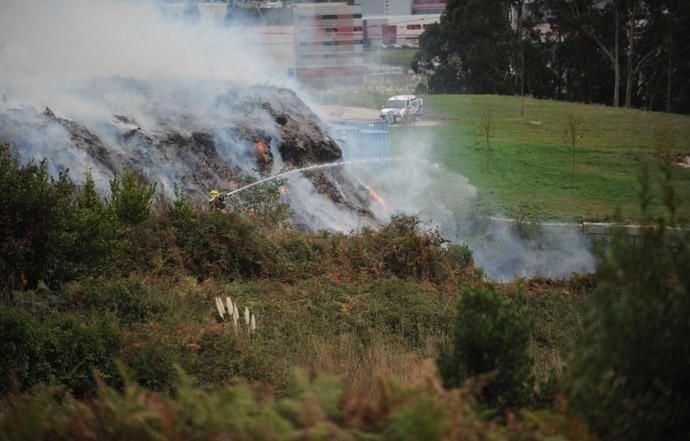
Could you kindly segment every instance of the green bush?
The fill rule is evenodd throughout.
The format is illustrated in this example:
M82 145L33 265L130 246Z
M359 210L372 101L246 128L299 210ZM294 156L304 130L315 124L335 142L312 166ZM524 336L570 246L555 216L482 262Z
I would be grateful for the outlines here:
M160 315L169 309L169 303L165 301L162 295L152 288L147 286L135 277L126 278L116 277L109 278L86 279L66 287L65 292L69 308L113 313L121 323L143 322Z
M20 309L0 305L0 334L2 338L0 342L0 392L5 393L9 391L14 381L18 388L24 389L38 382L45 381L48 377L49 368L44 357L44 337L40 324L32 315Z
M404 385L394 379L383 380L365 395L351 394L336 377L318 376L311 378L298 374L288 392L277 397L263 388L240 384L201 388L195 387L191 379L180 373L178 385L172 394L152 393L128 381L123 392L100 386L97 397L87 400L77 400L49 389L39 389L31 395L16 394L6 398L6 404L0 411L0 438L11 440L97 439L156 440L205 440L228 439L243 441L257 440L372 441L395 440L453 440L458 439L508 441L541 440L590 440L586 429L578 421L556 412L526 413L524 422L514 418L505 426L483 419L465 395L412 385Z
M111 197L109 204L119 221L126 224L133 225L139 224L149 218L151 206L156 189L156 184L148 186L144 184L139 183L133 172L126 171L120 178L116 177L110 182L111 192Z
M425 394L411 394L413 399L407 401L405 405L397 406L392 412L384 424L385 439L393 441L412 441L421 440L430 441L447 439L451 429L450 410Z
M123 349L123 357L131 371L133 378L137 384L155 391L169 391L173 389L177 375L174 368L175 364L179 362L178 354L175 347L158 336L152 335L138 335L138 339L131 347Z
M7 281L10 287L22 287L33 286L42 279L50 283L55 277L59 278L63 259L69 211L74 187L66 174L61 174L56 181L48 175L46 162L30 163L23 167L18 167L15 161L10 159L3 162L0 168L0 232L3 236L0 240L0 278Z
M289 205L283 201L279 189L285 184L285 180L279 179L255 185L232 196L228 203L228 210L245 216L256 221L261 224L273 227L287 224L292 214ZM251 184L257 181L253 177L246 175L238 177L238 184L240 188Z
M420 232L419 227L420 220L416 217L400 216L395 216L387 226L383 228L378 236L379 242L384 247L380 248L386 267L396 276L403 277L431 278L437 276L439 270L436 266L439 262L433 259L440 251L441 245L445 242L437 233L430 233L424 234Z
M119 380L119 375L113 360L119 356L120 348L120 339L116 321L108 314L95 313L89 316L85 316L66 314L49 317L44 324L42 330L44 341L44 355L46 362L50 367L50 378L52 382L65 386L79 396L95 392L96 385L93 373L96 369L104 381L113 383Z
M529 352L531 324L524 308L510 298L500 296L493 289L471 288L462 292L458 302L456 319L452 335L452 346L442 348L438 362L440 373L446 387L460 387L470 378L485 374L487 383L483 388L480 397L482 402L491 408L503 409L520 407L528 402L530 393L530 379L531 358Z
M256 224L249 221L235 213L225 213L218 210L207 212L198 212L194 217L176 222L175 231L176 242L179 247L185 268L198 277L204 278L213 276L223 279L232 279L242 277L254 277L270 273L274 258L273 246L261 232Z
M16 308L9 308L3 305L0 309L0 329L4 338L0 344L2 363L0 367L0 390L6 393L15 379L19 389L25 389L38 383L49 382L65 386L76 394L81 395L93 392L95 388L93 369L98 370L106 382L117 379L117 371L112 360L118 356L120 346L117 326L111 316L79 316L68 314L52 315L42 322L23 310Z
M420 219L412 216L394 216L389 224L379 231L364 229L359 233L344 237L334 236L343 243L335 252L346 258L348 264L354 270L368 273L376 276L393 275L399 278L411 278L439 283L457 280L457 275L472 264L471 253L467 247L448 244L436 231L425 232L420 229Z
M677 230L666 230L662 223L658 228L647 227L634 243L622 235L608 251L596 270L600 285L594 296L585 319L584 336L573 361L571 396L574 407L589 419L593 428L605 439L618 440L690 440L690 383L688 376L690 365L690 236Z
M71 181L67 173L62 173L55 179L49 175L46 161L19 166L16 160L5 151L6 147L0 145L0 228L0 278L6 281L3 289L24 288L33 288L41 279L53 288L65 281L100 272L107 265L117 249L115 241L115 226L93 191L93 180L87 177L87 185L81 190Z

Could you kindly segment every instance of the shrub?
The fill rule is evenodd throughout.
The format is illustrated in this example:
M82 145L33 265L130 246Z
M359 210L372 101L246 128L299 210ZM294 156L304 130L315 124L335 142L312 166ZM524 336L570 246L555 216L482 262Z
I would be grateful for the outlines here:
M447 439L447 436L450 431L451 424L449 418L450 412L437 402L430 398L431 397L422 397L406 405L397 407L391 414L386 424L385 435L385 439L395 441L405 441L426 440L430 441Z
M280 179L257 184L232 196L228 203L228 210L247 216L245 217L251 218L264 225L273 227L287 224L292 214L289 205L283 201L280 193L280 189L287 181ZM238 176L238 184L240 188L255 183L256 179L247 175Z
M0 163L0 278L6 281L5 289L34 287L41 279L53 288L63 282L101 271L107 264L117 248L115 244L115 227L112 220L101 206L93 191L93 181L87 177L87 184L81 192L72 182L66 173L62 173L56 178L49 176L46 161L19 166L16 160L6 152L0 151L0 155L4 158ZM0 146L0 150L7 148Z
M395 216L379 235L379 243L384 246L379 249L383 256L383 260L387 268L394 274L400 277L408 277L429 278L435 276L437 271L433 257L439 252L443 240L437 233L422 234L419 230L419 219L415 217L401 216Z
M123 357L132 372L133 378L137 384L156 391L169 391L173 388L177 376L173 367L179 360L174 346L165 341L166 340L154 335L138 335L137 341L132 341L130 347L123 349Z
M109 315L104 315L97 313L89 316L82 316L67 314L50 317L43 325L45 359L50 368L50 377L53 382L65 386L79 396L95 392L96 386L92 371L96 370L106 382L116 382L120 378L113 360L120 355L120 341L116 321Z
M385 275L393 275L400 278L411 278L439 283L457 280L457 274L472 264L471 253L467 247L448 244L436 231L425 232L420 229L420 219L412 216L393 216L390 223L379 231L367 229L347 237L335 237L341 242L341 246L335 250L344 257L347 263L353 270L365 272L378 276Z
M531 361L529 350L531 324L526 317L526 311L513 300L501 296L492 289L471 288L462 292L458 302L456 319L452 336L452 345L441 349L438 362L440 372L446 387L460 387L470 378L484 374L488 375L488 384L482 389L481 399L488 407L501 409L518 407L528 403Z
M215 277L230 279L246 276L257 276L269 273L274 259L273 244L262 234L257 224L248 221L235 213L224 213L218 210L198 213L192 218L175 222L176 238L186 269L198 277Z
M194 215L194 208L190 200L185 197L181 189L177 186L174 187L175 200L167 205L168 213L173 220L187 219Z
M79 309L86 309L92 311L111 312L123 323L143 322L155 317L168 310L169 306L164 300L162 296L133 276L128 279L117 277L111 278L86 279L67 287L65 291L69 307Z
M30 163L23 167L18 167L15 160L6 160L0 167L0 252L0 278L9 282L9 287L21 287L34 286L41 279L50 282L55 277L60 277L59 272L62 262L66 225L74 186L66 174L61 174L56 181L48 175L46 162Z
M39 383L50 381L59 385L64 385L78 396L95 391L95 383L93 377L93 369L97 369L105 380L110 381L116 379L116 370L112 359L119 354L119 339L117 326L110 316L98 316L53 315L43 323L21 309L0 306L0 329L4 338L0 344L2 363L0 367L0 390L7 393L12 381L16 379L18 388L24 389Z
M12 383L16 381L16 386L23 389L38 382L46 381L49 368L46 364L43 352L43 337L40 326L37 320L25 311L15 308L9 308L0 304L0 334L2 338L0 342L0 392L5 393L11 389Z
M109 202L111 208L119 221L126 224L135 225L141 223L149 218L152 202L156 189L156 184L148 186L144 184L140 184L134 174L130 171L126 171L120 178L116 177L110 182L111 192L111 198Z
M662 222L657 228L647 227L634 245L626 236L621 236L609 250L597 269L599 285L586 314L583 339L573 361L571 396L575 408L588 418L592 425L605 439L620 440L678 440L690 438L690 382L687 377L690 366L690 238L665 229Z

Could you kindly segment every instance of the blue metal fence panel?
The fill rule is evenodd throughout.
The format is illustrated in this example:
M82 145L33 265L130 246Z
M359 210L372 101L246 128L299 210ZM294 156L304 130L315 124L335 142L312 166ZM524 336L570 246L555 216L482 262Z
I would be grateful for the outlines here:
M340 121L331 126L331 132L341 147L344 160L365 160L372 162L366 165L373 168L381 168L388 165L390 157L390 136L388 122L383 120L360 122Z

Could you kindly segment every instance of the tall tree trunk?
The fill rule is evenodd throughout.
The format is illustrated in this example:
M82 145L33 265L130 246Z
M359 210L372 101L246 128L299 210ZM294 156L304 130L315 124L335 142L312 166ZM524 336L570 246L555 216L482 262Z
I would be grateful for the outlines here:
M634 76L632 69L632 62L628 60L628 70L626 76L626 84L625 101L625 105L624 103L625 108L631 108L631 104L632 92Z
M524 47L523 24L523 1L518 2L518 19L517 26L518 34L520 41L520 83L521 105L521 117L524 117L525 109L525 54Z
M666 112L669 113L672 111L672 103L671 99L672 87L672 69L673 67L672 60L673 38L671 33L669 38L668 57L667 75L666 98Z
M633 31L634 33L634 16L632 16L629 21L627 34L628 38L628 46L626 80L625 105L626 109L631 107L632 90L635 74L633 66L633 60L635 52Z
M617 2L614 3L615 39L614 56L612 61L614 66L614 85L613 102L613 106L617 108L620 104L620 64L619 60L620 56L619 52L620 50L619 33L620 29L618 5Z

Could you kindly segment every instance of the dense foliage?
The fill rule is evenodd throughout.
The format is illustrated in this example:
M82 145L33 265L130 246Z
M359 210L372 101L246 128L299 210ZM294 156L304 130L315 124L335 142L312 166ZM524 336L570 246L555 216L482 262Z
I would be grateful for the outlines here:
M487 384L482 388L481 399L491 408L519 408L529 401L531 360L529 350L531 327L525 308L509 298L502 297L493 290L471 289L460 294L456 320L452 335L452 346L441 351L439 362L440 373L446 386L455 387L461 386L467 381L482 375L486 377Z
M133 271L153 271L159 274L171 274L183 271L201 279L212 277L228 281L246 277L269 277L277 280L292 281L324 274L339 267L363 274L448 282L456 279L460 271L471 264L471 256L466 247L447 244L435 233L421 234L416 219L399 216L380 231L363 230L350 236L335 234L306 235L291 229L275 228L285 216L284 208L273 209L245 202L230 212L194 210L188 202L180 199L173 202L163 199L152 209L155 187L139 183L133 174L127 172L111 182L112 198L103 201L95 192L92 178L88 175L84 185L78 187L65 172L56 179L49 176L46 162L19 165L3 145L0 152L4 159L0 167L0 275L9 282L4 289L31 289L43 282L53 289L59 288L66 282L104 274L125 276ZM272 196L273 205L285 206L280 200Z
M243 384L206 389L197 387L184 376L172 396L156 394L129 383L124 392L113 391L101 383L96 396L90 401L78 401L58 389L40 389L32 395L17 394L10 399L0 411L0 435L15 439L50 440L65 439L112 440L215 440L219 439L246 440L304 440L437 441L453 439L488 439L502 441L544 439L575 440L589 440L585 425L567 418L563 413L527 413L524 421L513 419L504 425L482 419L473 408L471 396L467 391L444 391L438 383L432 367L422 362L419 376L406 384L391 378L376 384L366 396L351 392L338 378L322 375L310 378L300 371L294 372L291 390L284 396L274 398L259 388Z
M685 439L688 435L688 392L690 292L689 240L680 229L647 226L638 242L624 238L608 250L595 275L580 275L565 281L533 280L493 286L474 269L468 248L446 243L437 233L420 231L417 218L399 216L378 230L364 230L348 234L298 232L283 221L283 207L259 209L250 203L235 211L202 210L183 200L154 199L153 189L126 173L113 181L113 198L100 198L90 177L78 186L65 174L51 179L44 163L20 165L4 151L0 171L0 270L7 281L0 299L0 439L395 439L589 439L589 426L603 439ZM214 298L230 299L257 318L256 330L242 319L237 325L214 307ZM668 172L663 186L673 221L673 193ZM641 199L648 206L649 187L642 179ZM307 373L294 375L295 366ZM338 374L340 380L320 373Z
M349 235L329 233L306 234L282 225L284 207L257 207L249 201L232 211L195 209L187 200L154 199L154 187L141 183L129 172L111 181L111 197L106 200L97 194L90 174L82 185L76 185L65 172L56 179L48 176L46 162L21 165L4 150L1 171L0 270L7 283L3 285L0 322L5 336L0 384L2 391L48 382L63 385L79 396L95 391L91 369L97 369L105 381L115 380L113 358L120 358L135 369L138 382L159 390L171 387L175 362L207 384L224 382L235 375L263 381L283 389L287 372L284 360L310 337L319 345L326 336L341 336L348 349L363 345L372 334L410 347L424 347L427 337L441 331L452 318L442 309L448 291L465 275L472 275L472 258L467 248L446 243L435 233L420 232L416 218L398 217L378 231L364 230ZM253 345L213 319L211 296L230 295L255 309L274 292L284 292L290 285L300 291L292 296L305 304L277 313L264 305L258 311L264 329L265 345ZM273 205L285 205L272 194Z
M684 33L690 24L690 3L683 0L648 1L644 0L494 0L450 0L439 24L424 32L420 40L420 48L413 63L415 70L429 75L429 90L436 93L473 93L528 94L536 97L569 100L686 113L690 113L690 91L686 79L690 73L690 63L685 55L690 47Z
M102 271L115 251L114 240L115 226L109 213L98 198L92 199L92 181L88 180L83 189L77 188L65 172L57 178L49 176L46 162L32 163L20 168L5 146L0 144L0 279L5 281L0 290L33 287L41 280L53 286L81 275Z
M656 228L646 228L638 244L632 246L627 238L621 236L598 268L598 276L602 281L586 317L584 338L573 369L572 395L577 408L590 419L594 428L606 439L623 440L644 440L655 439L680 440L690 438L690 383L686 372L690 364L690 343L686 337L690 334L690 240L679 236L685 233L666 229L662 225Z
M115 357L119 356L120 342L117 325L110 315L95 314L91 315L51 314L41 320L19 308L10 308L3 306L0 310L0 327L3 337L0 347L0 391L6 392L13 386L22 389L41 382L64 385L78 395L96 389L92 369L96 367L104 379L116 384L119 380L114 363Z

